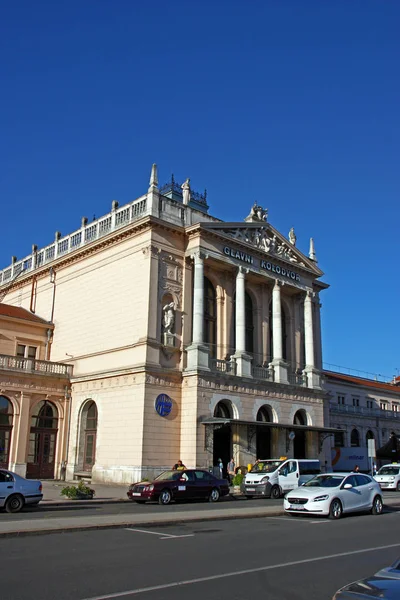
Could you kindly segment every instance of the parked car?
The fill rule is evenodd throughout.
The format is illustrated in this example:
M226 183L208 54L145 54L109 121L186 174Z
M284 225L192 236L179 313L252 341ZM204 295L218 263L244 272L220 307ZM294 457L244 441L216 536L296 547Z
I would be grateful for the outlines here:
M277 499L290 490L294 489L306 482L317 474L321 472L320 460L312 459L268 459L257 461L253 466L250 472L246 474L242 490L246 497L250 499L254 496Z
M43 498L42 489L42 482L35 480L28 480L10 471L4 469L0 469L0 507L5 509L8 513L14 513L18 512L23 508L25 504L34 505L38 505Z
M395 490L400 492L400 466L397 462L393 464L388 464L380 468L374 478L379 484L382 489L391 490Z
M290 514L308 514L328 516L333 519L339 519L343 513L370 511L375 515L381 514L383 510L383 503L380 486L373 478L368 475L352 473L328 473L318 475L311 479L300 487L288 493L284 499L284 510Z
M377 572L374 576L361 580L356 581L339 589L334 596L332 600L371 600L371 598L378 598L384 600L398 600L400 597L400 560L398 560L391 566L383 569Z
M131 485L127 493L128 498L138 503L143 503L147 501L157 501L163 505L167 505L173 500L206 499L212 502L217 502L221 496L229 495L229 483L224 479L219 479L207 471L199 469L188 469L183 471L166 471L162 473L152 482L140 482Z

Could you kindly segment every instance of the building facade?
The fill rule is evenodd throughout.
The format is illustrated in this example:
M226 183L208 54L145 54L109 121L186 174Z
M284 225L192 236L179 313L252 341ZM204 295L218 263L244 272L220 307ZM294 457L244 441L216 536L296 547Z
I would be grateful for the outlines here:
M324 371L324 385L329 395L330 425L341 430L336 433L332 439L332 444L335 449L367 449L369 439L375 440L376 450L387 444L392 433L400 437L400 379L396 378L390 383L328 371ZM373 461L379 466L380 460Z
M147 193L121 208L115 200L109 214L90 223L84 217L78 230L64 237L57 231L54 242L42 249L32 248L32 254L0 272L0 286L8 304L26 309L55 324L48 341L48 359L72 366L70 434L66 459L66 478L90 474L93 481L129 483L169 467L180 457L187 466L211 467L221 457L225 465L233 455L237 465L275 456L317 457L329 463L332 429L324 426L329 419L328 397L321 384L322 355L319 293L328 287L321 279L312 240L308 257L297 248L293 229L287 239L268 222L267 211L255 204L243 222L223 222L209 215L206 196L191 191L189 179L180 186L173 180L159 188L156 168L154 164Z

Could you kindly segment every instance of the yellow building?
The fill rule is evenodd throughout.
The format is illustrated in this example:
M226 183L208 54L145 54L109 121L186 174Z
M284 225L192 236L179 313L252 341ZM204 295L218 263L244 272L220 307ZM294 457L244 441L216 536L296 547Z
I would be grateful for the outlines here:
M186 466L212 466L220 457L225 464L233 456L237 465L277 456L314 457L329 461L329 437L327 397L321 386L321 345L319 293L328 286L321 281L312 240L308 257L297 248L293 229L287 239L268 222L267 211L254 204L244 222L225 223L209 215L206 197L192 191L188 179L181 187L174 180L159 188L154 164L147 193L121 208L115 200L110 213L90 223L83 217L80 228L64 237L57 231L54 242L42 249L33 248L32 254L0 272L0 287L8 304L24 308L55 324L47 340L47 359L73 367L71 382L72 403L67 461L67 478L90 473L94 481L131 482L169 468L181 457ZM64 454L60 448L55 473L59 473Z

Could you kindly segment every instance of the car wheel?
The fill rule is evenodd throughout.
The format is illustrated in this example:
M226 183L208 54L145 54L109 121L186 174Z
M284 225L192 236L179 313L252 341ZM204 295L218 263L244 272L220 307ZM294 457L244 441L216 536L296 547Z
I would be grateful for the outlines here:
M135 503L140 504L145 504L145 500L134 500Z
M24 504L24 500L22 496L18 494L17 494L10 496L7 500L5 506L6 511L9 513L14 513L18 512L23 508Z
M210 502L216 502L218 501L220 497L220 493L218 489L217 488L213 488L210 494L209 499Z
M251 499L254 497L251 495L246 495L246 499Z
M329 518L337 520L338 519L342 516L343 510L342 505L339 499L334 499L331 504L330 507L329 514Z
M400 492L400 480L397 484L396 491L399 492Z
M166 505L170 504L172 497L170 490L166 489L165 489L161 491L159 498L159 504Z
M383 504L381 496L377 495L374 499L372 504L371 513L374 515L378 515L382 514L383 510Z
M275 499L279 499L281 496L281 491L279 486L277 485L276 485L272 487L271 492L271 498Z

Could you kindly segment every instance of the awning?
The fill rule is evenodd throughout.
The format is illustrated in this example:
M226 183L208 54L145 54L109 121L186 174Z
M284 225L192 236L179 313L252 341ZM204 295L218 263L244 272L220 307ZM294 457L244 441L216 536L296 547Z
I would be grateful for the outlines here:
M201 424L206 425L247 425L289 430L300 431L313 431L321 433L330 434L341 433L346 430L336 428L301 425L289 424L273 422L253 421L234 419L228 419L215 417L211 417L201 421Z

